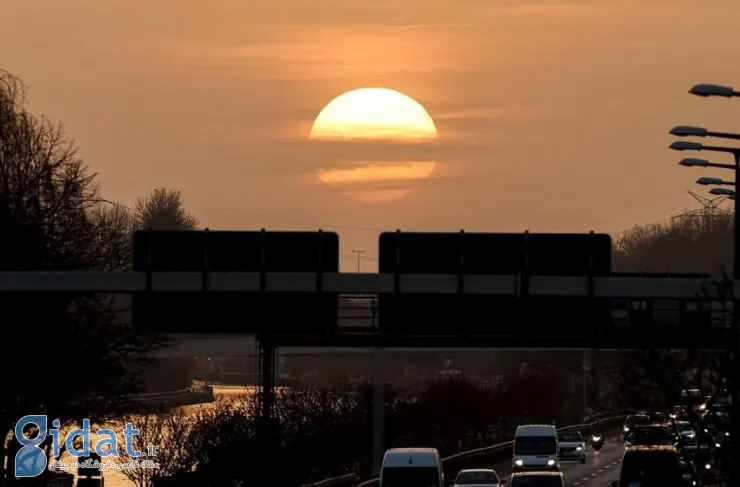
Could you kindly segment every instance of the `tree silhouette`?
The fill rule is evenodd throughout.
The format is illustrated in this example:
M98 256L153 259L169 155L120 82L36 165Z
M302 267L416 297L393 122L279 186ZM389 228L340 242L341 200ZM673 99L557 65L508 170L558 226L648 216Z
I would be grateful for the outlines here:
M615 272L706 273L711 274L720 286L727 279L726 274L732 263L734 218L733 213L706 213L683 217L674 217L665 223L636 226L615 238L613 261ZM683 388L698 387L710 393L722 387L729 374L729 357L727 353L690 350L642 350L622 353L616 376L619 381L622 398L619 402L635 407L654 407L674 404ZM733 299L730 292L725 299ZM717 309L717 316L725 309Z
M613 259L613 269L618 272L643 272L710 273L720 278L732 264L734 215L727 213L707 213L688 216L680 216L672 218L665 223L638 225L618 236L615 240Z
M135 226L140 229L165 230L195 230L199 223L196 217L185 210L180 191L163 188L154 190L148 198L138 198L135 207Z
M77 156L74 144L66 138L62 127L43 117L37 117L24 110L24 87L21 81L6 71L0 71L0 270L101 270L120 269L127 263L131 228L121 210L102 203L95 177ZM50 419L59 418L64 422L75 422L85 417L98 418L115 411L126 402L127 393L135 389L137 378L128 373L129 365L143 362L147 353L159 346L160 342L135 335L129 327L114 326L116 315L111 308L111 296L56 292L45 293L0 292L1 334L0 368L3 376L0 398L0 438L7 438L17 420L28 414L46 414ZM14 458L18 441L0 442L0 476L0 484L14 485Z

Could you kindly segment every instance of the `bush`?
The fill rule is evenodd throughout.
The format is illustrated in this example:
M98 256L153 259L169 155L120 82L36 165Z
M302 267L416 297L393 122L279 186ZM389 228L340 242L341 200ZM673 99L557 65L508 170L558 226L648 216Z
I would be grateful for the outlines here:
M370 473L372 454L372 385L356 386L340 384L329 388L303 387L281 390L276 401L277 458L266 459L258 441L257 407L254 395L242 397L234 401L220 401L214 406L200 407L192 418L192 424L179 438L175 435L159 435L177 442L173 449L185 448L178 456L187 461L182 470L192 470L204 485L233 485L233 480L242 480L245 484L262 483L261 475L277 476L277 485L292 487L355 471L363 477ZM444 457L457 452L460 441L464 449L475 448L497 442L486 438L492 425L500 425L505 411L523 411L527 409L519 400L533 401L537 404L564 404L569 399L553 388L539 388L535 399L520 392L535 379L525 378L520 385L513 383L510 394L497 395L492 391L465 380L447 379L432 383L422 390L402 393L386 387L386 447L421 446L437 447ZM535 415L521 420L540 420ZM162 422L152 422L161 428Z

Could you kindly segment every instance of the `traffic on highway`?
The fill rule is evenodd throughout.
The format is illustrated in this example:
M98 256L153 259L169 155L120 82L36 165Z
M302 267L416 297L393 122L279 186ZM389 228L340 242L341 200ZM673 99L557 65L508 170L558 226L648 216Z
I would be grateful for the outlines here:
M608 438L597 422L585 437L578 431L558 431L554 425L518 425L514 438L511 459L502 463L460 470L453 478L445 478L445 472L439 452L432 448L393 448L385 453L380 476L380 487L631 487L723 486L729 481L728 474L731 437L727 401L699 395L698 390L684 390L679 404L666 412L640 411L626 417L622 430Z

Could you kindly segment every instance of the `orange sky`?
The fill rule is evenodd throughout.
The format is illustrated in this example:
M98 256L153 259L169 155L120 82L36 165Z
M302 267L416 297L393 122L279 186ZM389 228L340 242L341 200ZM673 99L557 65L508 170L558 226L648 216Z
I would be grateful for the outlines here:
M689 124L733 132L740 101L695 98L685 93L695 83L710 82L740 86L740 45L732 40L740 13L739 0L611 0L533 1L521 0L377 0L366 2L331 0L32 0L4 0L0 42L0 66L22 77L29 86L30 109L64 122L86 161L99 173L105 198L130 203L159 185L181 190L190 209L211 228L334 229L340 231L347 270L354 265L351 249L367 249L366 269L374 270L378 229L521 231L620 231L634 224L659 220L694 205L686 190L706 191L692 183L700 176L721 174L677 167L681 154L667 150L672 125ZM331 151L306 142L312 120L339 93L364 86L383 86L399 90L425 105L441 135L434 178L402 200L383 204L352 201L314 176Z

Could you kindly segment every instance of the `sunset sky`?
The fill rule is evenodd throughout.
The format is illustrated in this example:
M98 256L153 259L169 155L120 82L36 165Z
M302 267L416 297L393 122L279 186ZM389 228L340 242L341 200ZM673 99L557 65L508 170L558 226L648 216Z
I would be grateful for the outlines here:
M619 232L634 224L652 222L697 205L685 191L707 192L693 181L720 173L678 167L677 161L688 155L667 150L673 125L697 125L725 131L739 131L740 100L697 98L686 93L693 84L707 82L740 86L740 45L733 40L740 12L739 0L576 0L568 1L490 0L376 0L369 2L338 0L4 0L0 36L0 66L21 77L29 87L29 109L63 122L80 147L80 154L99 176L105 198L129 204L159 186L182 190L187 206L207 227L225 229L323 229L340 231L347 271L355 266L351 250L366 249L365 270L374 270L378 230L569 231ZM433 176L404 198L383 204L349 199L316 175L337 157L333 149L307 140L312 123L324 106L341 93L361 87L388 87L410 96L423 105L438 127L439 141L426 156L438 161ZM372 160L393 160L393 149L374 147ZM342 157L366 157L364 144L351 147ZM731 161L708 152L705 157L721 162Z

